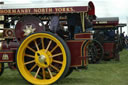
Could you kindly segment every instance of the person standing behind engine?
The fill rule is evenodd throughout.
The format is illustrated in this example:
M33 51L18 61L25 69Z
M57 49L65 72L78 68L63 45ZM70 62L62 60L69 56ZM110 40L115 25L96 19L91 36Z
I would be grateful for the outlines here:
M85 28L86 32L91 32L93 29L93 25L91 20L87 19L87 17L83 18L85 19Z
M59 15L54 15L54 17L53 15L49 24L50 28L50 30L54 33L56 33L59 29Z

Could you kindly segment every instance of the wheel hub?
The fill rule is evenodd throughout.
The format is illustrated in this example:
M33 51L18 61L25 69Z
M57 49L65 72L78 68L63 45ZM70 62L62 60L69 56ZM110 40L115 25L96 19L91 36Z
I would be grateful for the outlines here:
M53 55L48 51L46 53L44 48L43 50L40 50L35 53L35 58L36 64L40 66L41 67L47 68L52 62L52 58L48 57Z
M44 55L40 55L42 56L39 56L39 61L40 63L44 63L46 61L46 57Z

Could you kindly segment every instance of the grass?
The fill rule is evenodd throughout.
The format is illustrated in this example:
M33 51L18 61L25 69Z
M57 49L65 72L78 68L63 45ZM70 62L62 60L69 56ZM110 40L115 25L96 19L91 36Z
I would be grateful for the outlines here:
M74 71L71 75L70 74L67 78L63 79L60 81L54 84L55 85L128 85L128 52L127 50L123 50L120 54L120 62L119 62L112 60L111 61L103 62L100 64L91 64L88 66L88 70L84 70ZM5 69L5 70L4 74L0 77L0 85L29 85L25 80L21 78L21 77L17 71L12 71L9 69Z

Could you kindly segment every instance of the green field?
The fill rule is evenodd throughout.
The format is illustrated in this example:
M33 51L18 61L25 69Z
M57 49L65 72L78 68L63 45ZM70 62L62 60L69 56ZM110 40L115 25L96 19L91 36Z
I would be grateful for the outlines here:
M120 54L120 62L118 62L113 60L105 62L103 62L100 64L91 64L88 66L88 70L86 70L74 71L71 75L55 84L53 85L128 85L128 50L123 50ZM24 80L23 80L17 71L12 71L9 69L5 69L5 70L4 74L0 77L0 85L30 85Z

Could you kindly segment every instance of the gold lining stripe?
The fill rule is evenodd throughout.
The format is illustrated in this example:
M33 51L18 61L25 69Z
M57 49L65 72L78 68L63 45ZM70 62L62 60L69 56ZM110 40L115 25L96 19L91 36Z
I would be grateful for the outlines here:
M75 34L74 38L77 39L91 39L89 38L75 38L79 35L81 35L85 34L86 35L87 34L92 35L92 33L78 33L80 34Z
M109 25L107 26L93 26L93 28L107 28L111 27L115 27L117 26Z
M15 53L13 52L0 52L1 53Z

